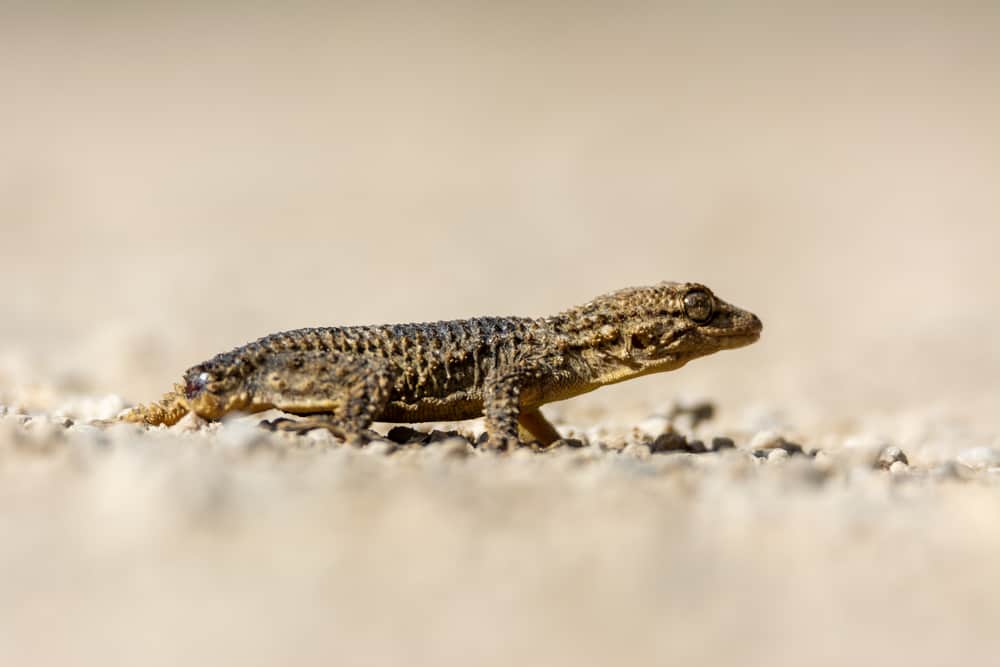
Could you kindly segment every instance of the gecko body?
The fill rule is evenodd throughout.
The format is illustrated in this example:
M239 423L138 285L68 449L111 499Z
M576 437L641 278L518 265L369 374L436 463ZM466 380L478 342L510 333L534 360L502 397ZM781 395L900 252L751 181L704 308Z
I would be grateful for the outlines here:
M519 426L526 436L548 446L561 436L538 410L545 403L570 398L604 386L644 375L676 369L701 356L750 344L758 339L763 325L754 314L729 305L701 284L664 282L653 286L621 289L546 318L484 317L443 322L369 326L305 328L273 334L217 356L186 371L183 382L151 406L137 406L119 419L153 425L175 423L189 411L211 421L233 412L251 413L276 408L304 419L277 421L275 428L297 432L323 427L345 438L356 438L374 421L407 423L462 420L484 416L489 445L506 449L520 443Z

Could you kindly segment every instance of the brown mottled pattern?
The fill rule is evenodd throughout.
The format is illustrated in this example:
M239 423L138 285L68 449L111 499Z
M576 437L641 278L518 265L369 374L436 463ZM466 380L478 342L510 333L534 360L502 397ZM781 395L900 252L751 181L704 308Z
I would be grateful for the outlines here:
M234 411L255 412L273 408L308 417L302 420L280 422L279 428L298 432L321 427L354 439L373 421L408 422L467 419L485 415L490 445L507 448L519 442L518 424L532 438L548 445L560 436L537 410L542 404L575 396L603 386L643 375L675 369L700 356L753 343L760 336L761 324L756 316L718 299L702 284L665 282L654 286L629 288L607 294L548 318L485 317L443 322L351 327L306 328L273 334L215 357L186 371L185 381L156 404L137 407L121 417L124 421L170 425L189 411L212 420Z

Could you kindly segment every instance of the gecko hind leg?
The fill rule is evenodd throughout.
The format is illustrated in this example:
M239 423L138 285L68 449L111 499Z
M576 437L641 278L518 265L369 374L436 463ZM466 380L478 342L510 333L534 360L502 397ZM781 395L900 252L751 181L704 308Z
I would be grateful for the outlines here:
M558 440L562 437L554 427L536 407L535 409L522 410L518 417L518 422L521 429L528 435L538 441L543 447L547 447Z
M336 436L353 443L363 443L371 440L375 434L367 429L388 403L391 379L387 364L377 359L330 358L329 354L290 352L277 355L263 375L261 392L265 395L267 402L279 410L304 416L302 420L278 419L261 424L269 429L302 434L315 429L326 429Z
M382 435L367 428L355 429L346 427L331 414L316 414L297 419L282 417L271 420L263 420L260 425L268 430L278 432L278 431L304 435L311 431L319 429L327 430L336 437L352 444L367 444L373 441L384 439Z

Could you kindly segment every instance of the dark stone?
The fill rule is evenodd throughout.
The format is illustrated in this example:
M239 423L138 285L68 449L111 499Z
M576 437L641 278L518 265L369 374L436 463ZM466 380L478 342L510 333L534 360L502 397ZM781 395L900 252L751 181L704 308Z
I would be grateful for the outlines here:
M704 453L709 451L702 440L693 440L688 442L687 451L691 453Z
M802 446L796 443L783 440L780 446L775 449L784 449L790 455L805 455L805 452Z
M428 434L423 433L407 426L395 426L389 430L386 436L389 440L397 444L403 445L410 444L425 444L429 439Z
M688 444L685 437L679 433L671 432L660 434L650 445L650 452L655 453L673 451L688 451Z
M711 451L716 452L728 449L735 449L735 443L731 438L725 437L716 437L712 439L711 446Z

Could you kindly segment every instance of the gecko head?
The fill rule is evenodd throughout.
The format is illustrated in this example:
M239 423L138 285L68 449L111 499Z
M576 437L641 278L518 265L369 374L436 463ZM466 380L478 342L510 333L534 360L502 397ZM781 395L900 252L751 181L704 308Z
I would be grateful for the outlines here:
M249 404L250 393L246 384L251 371L243 359L232 359L227 355L220 355L213 359L191 368L185 373L184 393L189 409L201 417L208 419L217 419L229 412L241 409Z
M625 343L630 357L651 372L679 367L691 360L720 350L738 348L755 342L761 334L762 324L755 314L736 307L720 299L706 286L696 283L661 283L637 292L638 312L631 318Z
M588 335L605 362L618 369L609 371L616 379L679 368L691 360L720 350L736 348L751 344L759 338L762 328L760 320L754 314L736 307L716 297L710 289L701 284L665 282L653 286L624 289L602 296L575 310L570 318L584 323Z

